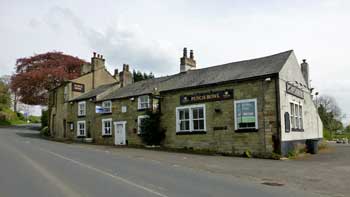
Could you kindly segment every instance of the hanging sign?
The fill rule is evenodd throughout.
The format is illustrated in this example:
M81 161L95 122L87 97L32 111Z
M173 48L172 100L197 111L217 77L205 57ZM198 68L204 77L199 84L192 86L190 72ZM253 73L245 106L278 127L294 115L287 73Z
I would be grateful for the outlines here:
M76 83L72 83L72 91L79 92L84 92L85 90L84 84Z
M233 89L226 89L228 90L216 91L208 92L204 93L200 93L191 95L184 95L180 96L180 104L184 105L185 104L197 103L204 102L218 101L220 100L233 99Z

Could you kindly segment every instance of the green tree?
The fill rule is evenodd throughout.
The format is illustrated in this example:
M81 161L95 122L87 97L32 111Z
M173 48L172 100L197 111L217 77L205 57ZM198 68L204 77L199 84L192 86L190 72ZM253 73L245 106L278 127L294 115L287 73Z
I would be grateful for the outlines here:
M8 85L5 82L1 81L0 82L0 111L4 111L2 110L10 108L11 104L11 99Z
M343 130L347 133L350 133L350 125L349 125Z
M165 130L160 127L160 118L161 114L159 113L155 113L151 111L147 111L146 114L147 116L148 114L148 118L143 119L140 126L141 132L141 138L144 144L151 145L160 145L163 140L165 137Z
M48 114L49 116L48 110L42 110L42 114L41 119L42 128L49 126L48 125L48 118L49 120Z
M343 125L341 121L342 118L342 114L339 106L334 98L330 96L324 95L317 99L316 103L318 106L318 112L323 124L324 128L328 131L330 132L330 137L332 137L333 133L334 133L339 130L343 130L344 129Z
M149 74L145 73L140 72L142 71L136 70L138 71L134 70L133 71L133 76L134 82L136 82L148 79L154 78L154 75L151 71Z

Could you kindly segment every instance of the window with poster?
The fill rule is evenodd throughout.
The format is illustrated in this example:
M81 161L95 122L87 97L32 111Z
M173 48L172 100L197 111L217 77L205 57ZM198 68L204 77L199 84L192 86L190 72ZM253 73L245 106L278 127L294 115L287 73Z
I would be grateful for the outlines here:
M247 99L243 100L238 100L234 101L235 124L235 130L245 130L258 129L258 125L257 106L257 99Z

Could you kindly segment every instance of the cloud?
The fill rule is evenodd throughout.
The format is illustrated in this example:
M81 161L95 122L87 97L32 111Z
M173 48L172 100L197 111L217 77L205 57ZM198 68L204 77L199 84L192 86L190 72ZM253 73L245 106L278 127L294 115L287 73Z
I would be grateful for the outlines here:
M48 16L46 22L54 31L67 31L67 22L71 25L82 38L86 40L87 44L92 50L102 54L105 56L107 61L114 66L118 65L119 67L124 63L130 64L132 68L136 68L141 70L158 74L167 74L177 72L177 67L173 67L177 64L174 58L176 51L171 42L164 40L154 40L142 30L138 24L127 24L121 20L117 21L114 25L107 26L104 31L100 31L87 25L68 8L54 7L50 10L49 18Z

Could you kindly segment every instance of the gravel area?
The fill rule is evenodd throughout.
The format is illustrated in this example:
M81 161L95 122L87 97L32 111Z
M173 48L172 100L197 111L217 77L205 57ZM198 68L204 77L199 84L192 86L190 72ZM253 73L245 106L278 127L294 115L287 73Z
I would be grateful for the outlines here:
M293 160L273 160L245 158L218 156L199 155L193 154L167 152L132 148L124 148L105 146L100 146L80 144L75 144L71 146L80 146L104 151L108 151L113 154L124 155L128 157L140 159L145 159L160 163L167 165L179 166L191 168L195 170L208 172L241 178L243 179L261 183L273 187L287 187L295 189L302 190L326 196L350 196L350 145L330 143L328 149L320 151L318 155L312 155L308 154Z

